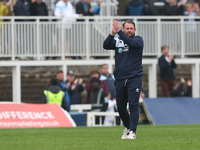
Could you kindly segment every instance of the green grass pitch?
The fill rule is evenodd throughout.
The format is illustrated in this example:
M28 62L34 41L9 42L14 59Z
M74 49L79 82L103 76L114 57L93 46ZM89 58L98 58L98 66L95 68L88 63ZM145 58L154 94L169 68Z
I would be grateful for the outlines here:
M87 127L65 128L46 128L24 129L0 129L0 150L200 150L200 125L161 125L157 126L151 125L138 125L136 140L120 140L123 131L123 127L118 126L114 127Z

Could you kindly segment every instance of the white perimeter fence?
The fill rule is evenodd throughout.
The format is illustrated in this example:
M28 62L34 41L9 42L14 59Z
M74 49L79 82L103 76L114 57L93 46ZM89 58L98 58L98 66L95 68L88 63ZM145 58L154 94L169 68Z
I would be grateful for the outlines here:
M18 57L33 57L39 60L45 57L51 57L56 56L63 61L66 57L79 56L86 59L89 59L93 56L105 56L113 58L114 54L113 51L105 51L103 48L103 42L110 32L111 30L113 20L117 19L121 22L127 19L132 19L136 24L136 34L142 36L144 40L144 49L143 56L152 57L156 57L160 56L160 47L163 45L168 45L171 53L173 53L180 58L200 56L200 44L199 40L200 34L200 17L195 17L191 18L178 16L174 17L166 17L162 16L158 17L136 17L132 16L126 17L119 16L101 17L97 16L95 17L81 17L82 21L77 21L77 18L66 18L44 17L0 17L0 19L4 19L6 21L0 23L0 57L10 57L13 61Z

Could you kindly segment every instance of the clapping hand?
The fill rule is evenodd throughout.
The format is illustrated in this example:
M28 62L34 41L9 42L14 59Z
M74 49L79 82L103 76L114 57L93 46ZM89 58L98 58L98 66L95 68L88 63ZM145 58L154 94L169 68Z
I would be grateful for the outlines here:
M190 80L188 80L187 83L188 86L192 86L192 81Z
M74 84L77 85L78 81L78 79L75 79Z
M82 78L77 78L74 82L74 84L78 85L77 84L77 83L80 84L82 84L83 80Z
M181 81L181 83L185 83L185 80L182 76Z
M114 20L113 23L113 29L114 29L116 33L120 31L122 26L122 23L118 24L120 23L116 20Z
M174 54L171 54L169 57L169 63L170 61L171 63L174 58Z
M110 34L112 36L113 36L117 33L116 32L113 26Z

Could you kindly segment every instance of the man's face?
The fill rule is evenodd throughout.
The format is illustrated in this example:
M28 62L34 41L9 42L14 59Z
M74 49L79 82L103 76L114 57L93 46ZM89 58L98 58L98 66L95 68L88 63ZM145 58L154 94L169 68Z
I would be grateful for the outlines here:
M91 4L92 0L87 0L88 3Z
M101 68L101 73L106 75L107 73L108 75L108 66L107 65L103 65Z
M73 82L75 78L74 75L67 75L67 79L71 84Z
M41 4L42 2L42 0L36 0L36 3Z
M175 4L176 2L176 0L169 0L170 5L171 4Z
M64 79L64 74L62 73L58 73L56 76L56 77L59 81L63 81Z
M187 5L185 8L185 10L189 12L192 11L193 11L192 5Z
M169 50L170 49L166 48L162 50L162 54L165 56L167 56L169 52Z
M133 36L135 33L136 29L132 23L126 23L124 26L123 31L127 36L132 37L133 37Z

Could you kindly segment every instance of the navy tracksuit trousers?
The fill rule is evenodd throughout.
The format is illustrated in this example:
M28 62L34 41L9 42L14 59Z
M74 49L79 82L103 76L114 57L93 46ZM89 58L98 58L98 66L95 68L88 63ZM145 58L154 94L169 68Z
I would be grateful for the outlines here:
M116 88L116 94L117 106L120 117L122 120L125 127L136 133L136 130L139 117L139 100L142 84L142 80L143 76L139 76L130 79L120 80L116 80L115 84ZM127 103L129 103L129 106L130 114L128 113L127 108Z

